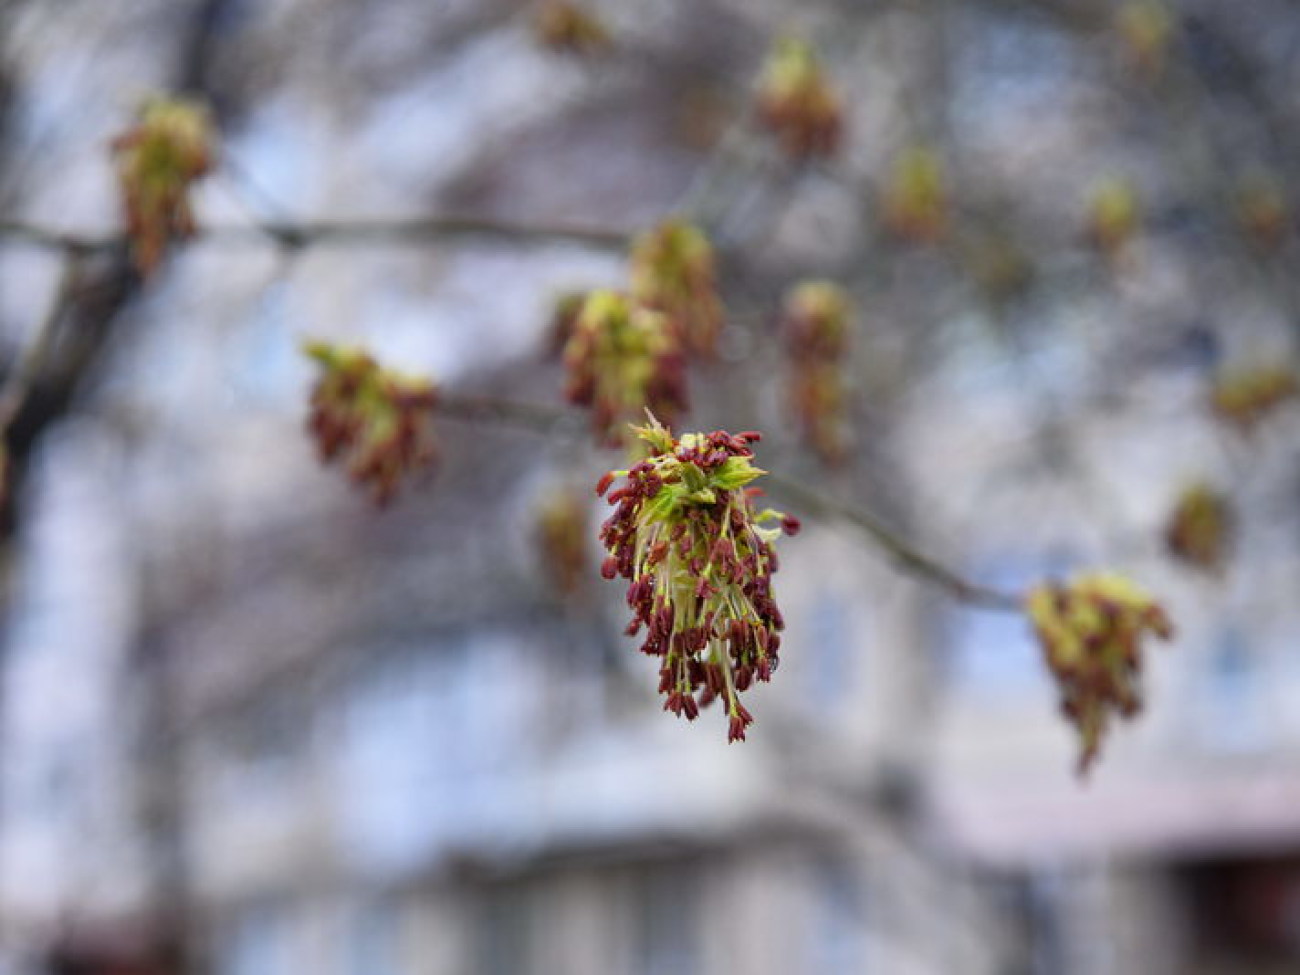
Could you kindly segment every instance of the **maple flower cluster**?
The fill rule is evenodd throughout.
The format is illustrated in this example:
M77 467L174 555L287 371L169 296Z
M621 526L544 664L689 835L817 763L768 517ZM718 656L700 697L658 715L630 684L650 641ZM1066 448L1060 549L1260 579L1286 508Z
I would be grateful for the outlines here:
M1216 380L1210 392L1210 407L1215 414L1244 433L1249 433L1262 421L1284 404L1300 396L1300 382L1292 368L1280 365L1237 369L1224 372Z
M1102 255L1111 260L1117 259L1126 246L1137 234L1141 220L1140 205L1134 188L1130 182L1116 177L1102 182L1094 193L1089 203L1088 222L1088 235L1092 243Z
M826 281L808 281L795 286L785 298L782 328L792 367L790 394L793 408L809 441L826 462L835 463L842 460L845 449L844 413L846 396L842 368L847 349L851 315L849 298L841 287Z
M723 322L723 309L717 293L714 251L709 241L701 230L684 220L675 218L666 220L637 238L631 249L631 288L633 296L643 304L666 315L685 346L695 353L707 356L714 354Z
M1043 584L1028 593L1026 609L1060 691L1062 713L1075 725L1081 740L1079 772L1084 775L1095 761L1112 714L1131 719L1142 709L1139 679L1142 663L1142 638L1149 632L1166 641L1173 636L1173 627L1164 609L1149 595L1122 576L1106 573L1081 574L1068 584Z
M210 171L214 152L214 135L209 117L204 107L185 100L156 98L145 104L135 125L111 143L117 166L117 176L135 265L143 276L155 270L171 241L193 236L197 227L190 199L192 183Z
M618 292L597 289L588 295L573 325L563 356L568 378L564 394L570 402L591 408L593 429L601 440L611 446L621 445L624 425L647 408L672 420L687 407L684 354L675 329L667 317Z
M1184 491L1179 498L1165 528L1164 536L1167 549L1173 556L1190 565L1212 572L1221 570L1228 556L1234 529L1233 513L1228 500L1223 494L1206 484L1195 484Z
M587 496L576 491L557 488L544 498L537 511L536 534L540 557L548 579L560 596L569 597L579 593L588 569L587 547L588 523Z
M816 55L808 43L800 38L786 36L777 41L763 69L758 85L758 110L761 121L780 143L788 155L797 158L830 156L839 148L843 129L843 112L839 97L832 88Z
M1127 57L1136 71L1149 80L1154 80L1162 72L1174 33L1175 23L1167 6L1158 0L1131 0L1121 7L1116 16L1116 25Z
M537 10L534 20L534 31L539 43L553 51L581 56L599 53L610 46L610 37L604 26L597 17L569 0L544 0Z
M890 231L903 240L919 244L935 243L944 237L948 229L949 204L943 166L938 156L928 147L914 146L901 153L895 161L883 199L884 220Z
M607 473L596 489L616 510L601 527L601 539L609 554L602 567L603 577L628 579L627 603L634 613L627 634L643 633L642 652L661 658L659 692L665 696L664 709L693 721L701 709L719 699L728 714L728 741L743 740L752 716L739 697L755 681L768 681L777 666L783 620L772 593L772 576L778 565L772 542L784 531L792 535L799 527L796 519L771 509L756 510L750 483L766 472L753 465L751 444L759 440L759 433L691 433L677 439L653 418L650 425L635 430L648 447L648 456L628 470ZM617 477L625 479L620 487L608 490Z
M304 350L321 367L321 375L312 390L308 425L323 463L343 458L350 476L360 486L368 486L376 503L383 506L392 499L402 478L416 469L432 464L437 454L432 428L432 412L437 400L434 385L426 379L401 374L381 367L365 350L312 342Z

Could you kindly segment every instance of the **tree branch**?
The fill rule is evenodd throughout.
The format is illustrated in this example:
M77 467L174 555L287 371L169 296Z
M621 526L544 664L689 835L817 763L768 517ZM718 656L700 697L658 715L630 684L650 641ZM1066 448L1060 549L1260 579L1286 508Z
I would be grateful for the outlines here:
M1020 613L1023 603L1021 596L971 582L936 559L921 552L887 525L869 509L840 500L820 492L801 481L769 472L768 481L775 493L785 496L811 515L834 518L848 522L867 534L875 544L889 554L903 571L940 589L956 600L985 609Z
M466 422L482 422L521 429L536 433L549 434L569 428L576 435L587 423L586 417L578 410L532 403L502 400L494 397L449 395L439 392L435 408L437 412L447 417Z
M782 495L812 516L846 521L865 533L876 546L886 552L904 572L939 589L958 601L983 609L1019 613L1024 601L1020 595L973 583L936 559L922 552L888 526L874 513L863 507L831 497L796 479L769 473L768 482L776 494ZM466 397L442 394L435 409L440 413L458 420L493 423L545 434L585 420L579 411L542 404L518 402L478 396Z
M43 372L53 344L53 338L59 322L71 304L81 280L83 255L70 249L65 258L59 274L59 279L46 314L10 372L5 377L0 389L0 439L4 438L15 419L21 411L33 386Z
M469 216L434 216L413 218L366 218L306 221L265 221L250 225L222 225L199 228L194 241L205 244L241 247L261 237L289 249L321 245L347 246L389 244L397 246L416 245L442 240L479 239L526 245L569 243L622 251L629 245L631 233L608 228L503 222ZM0 220L0 235L43 247L84 254L121 249L127 241L122 233L95 235L65 232L18 220Z

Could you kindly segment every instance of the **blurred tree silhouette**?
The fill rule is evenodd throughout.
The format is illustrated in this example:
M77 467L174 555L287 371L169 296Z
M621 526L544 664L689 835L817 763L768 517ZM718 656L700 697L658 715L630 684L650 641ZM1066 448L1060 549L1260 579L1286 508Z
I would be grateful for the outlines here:
M814 264L865 297L866 338L885 321L874 309L882 292L902 308L893 376L865 393L875 400L869 422L857 410L855 473L887 481L863 440L880 438L890 399L915 383L940 332L944 305L958 299L1005 337L1008 356L1046 327L1057 307L1081 300L1079 293L1138 287L1151 262L1184 259L1232 268L1274 302L1296 338L1296 287L1283 269L1293 247L1289 199L1277 173L1288 169L1290 141L1272 80L1279 67L1213 7L1192 12L1141 0L1118 7L1060 2L1007 10L997 30L1020 31L1025 86L1076 83L1058 67L1034 63L1036 34L1086 47L1111 75L1086 122L1105 126L1131 160L1096 170L1074 234L1054 228L1072 201L1013 190L1014 169L1033 162L1002 158L981 147L981 127L1020 123L962 111L955 78L964 55L954 38L971 16L936 5L900 3L838 14L861 42L875 31L898 40L902 56L880 74L900 90L883 126L863 130L858 89L836 85L811 46L797 35L776 35L768 62L747 94L736 85L737 121L720 134L670 221L633 243L622 230L457 214L301 222L264 217L251 227L197 226L187 198L191 183L214 166L235 182L245 177L215 146L199 103L152 101L117 144L126 233L94 236L8 217L0 228L5 236L60 253L64 270L46 315L10 368L0 400L12 481L20 486L31 444L70 407L76 391L102 358L122 309L181 236L197 236L196 245L249 246L257 233L289 254L334 241L362 247L486 236L632 246L630 315L656 314L661 338L617 337L620 324L598 309L610 298L570 299L569 358L593 341L614 343L569 383L575 402L592 403L583 387L600 388L597 428L612 431L659 401L656 360L713 353L725 303L732 305L732 338L747 332L746 345L770 343L760 319L774 317L764 244L805 187L839 195L854 212L843 245L822 248ZM847 451L820 428L845 409L834 370L810 375L807 356L844 357L849 313L845 298L836 297L837 337L818 354L815 337L793 340L788 368L761 351L729 356L724 368L760 385L779 367L805 371L791 408L810 432L809 447L833 464ZM534 13L535 40L565 57L592 59L591 72L628 72L643 58L668 81L673 68L631 31L608 30L594 10L548 1ZM811 513L848 515L901 566L963 599L998 610L1018 608L1022 597L981 586L928 556L885 523L916 517L916 511L884 517L813 492L814 472L789 490ZM236 7L212 0L197 6L179 44L178 90L227 105L219 83L232 81L220 38ZM1205 380L1215 414L1250 429L1297 395L1294 369L1261 363ZM388 413L360 413L321 442L328 457L365 426L368 446L353 474L367 480L384 468L381 500L390 496L402 469L418 458ZM412 400L401 410L471 414L486 421L546 423L543 406L463 401L451 395ZM1138 335L1111 328L1115 349L1095 352L1099 362L1125 357L1136 339L1154 354L1179 342L1186 326L1162 322ZM1095 398L1115 396L1127 369L1098 369ZM379 404L387 378L368 392L340 374L342 394ZM736 214L738 196L756 191L766 215ZM726 274L719 289L709 233L717 237ZM860 161L867 153L885 162L879 182ZM856 158L841 146L846 129L866 148ZM778 278L798 285L801 268L786 267ZM983 64L964 68L977 86ZM791 301L814 294L809 280Z
M301 24L261 22L246 3L205 0L162 15L141 5L155 44L174 52L168 94L192 102L151 101L138 119L117 119L123 229L105 233L31 212L21 197L34 180L14 112L36 84L28 39L48 12L40 2L7 2L4 120L9 143L0 239L55 255L61 267L42 320L4 323L13 342L0 392L8 486L4 529L11 540L22 513L22 490L33 449L66 415L82 406L130 324L134 305L169 284L170 261L183 248L273 249L286 263L322 247L417 249L493 240L520 247L575 244L629 257L620 293L597 281L554 304L571 405L398 376L364 350L313 346L322 365L314 428L325 455L354 458L351 474L385 500L430 456L433 428L444 421L515 425L555 440L572 438L574 410L590 409L601 446L651 407L677 431L763 431L767 439L753 450L783 510L860 529L864 543L945 594L991 612L1026 612L1026 596L967 573L963 561L977 542L952 526L960 498L939 514L936 496L958 496L948 464L899 459L914 404L960 413L964 393L945 406L951 379L978 355L992 362L985 374L1025 392L1034 403L1032 430L1002 431L1032 444L1033 470L1019 473L1073 482L1088 498L1069 514L1104 542L1089 551L1100 571L1164 544L1191 572L1232 573L1230 536L1293 514L1294 474L1272 466L1268 491L1244 484L1261 453L1293 449L1300 282L1288 175L1300 165L1293 97L1300 16L1286 4L1084 0L811 4L787 32L783 5L716 1L646 15L618 3L462 3L386 64L341 40L366 16L337 4L318 28L348 52L334 67L384 93L398 91L422 61L446 57L511 23L550 57L570 62L563 93L533 97L586 107L639 99L655 104L660 143L648 152L690 161L670 193L650 186L644 212L610 221L601 214L602 180L637 182L618 145L551 146L535 177L517 176L509 137L471 150L470 164L433 202L414 197L400 213L290 217L260 192L262 177L227 147L276 88ZM1140 635L1169 629L1161 608L1128 581L1084 575L1034 588L1034 619L1068 716L1081 726L1083 765L1094 755L1111 711L1128 716L1139 710ZM675 713L720 696L738 717L733 681L771 674L754 663L775 617L764 607L762 645L748 628L755 612L696 584L713 553L683 550L683 564L650 594L634 590L645 623L663 640L665 692ZM1132 431L1167 412L1198 411L1207 427L1219 424L1236 482L1226 483L1216 470L1169 484L1167 518L1144 539L1133 536L1113 468L1128 463ZM720 483L725 461L700 452L703 441L668 445L642 500L672 529L738 511L743 483ZM203 179L250 203L251 221L209 220L189 199ZM577 558L561 504L548 512L541 531L572 591ZM624 572L635 589L664 556L635 531L619 540L639 561ZM491 188L531 177L559 198L540 207ZM581 476L626 465L616 448L576 465ZM752 596L755 577L725 577Z

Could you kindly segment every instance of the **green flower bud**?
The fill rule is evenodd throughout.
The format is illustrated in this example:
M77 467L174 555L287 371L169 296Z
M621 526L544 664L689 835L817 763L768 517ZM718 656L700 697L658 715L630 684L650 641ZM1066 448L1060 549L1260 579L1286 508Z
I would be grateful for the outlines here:
M638 301L665 314L681 337L683 344L698 354L709 356L715 352L717 340L723 321L723 309L717 293L714 252L705 234L695 226L681 219L669 219L637 238L632 247L631 262L632 295Z
M850 298L838 285L824 281L807 281L796 285L787 295L784 305L782 327L791 365L790 401L808 439L826 463L839 463L845 452L845 404L847 396L843 376L843 361L847 351L852 312Z
M789 155L796 158L831 156L838 148L842 137L843 114L839 98L831 87L811 46L802 39L787 36L778 39L764 67L758 86L758 106L760 119Z
M145 103L136 125L111 143L116 162L117 176L134 261L142 276L155 270L171 241L194 235L196 224L190 200L191 185L211 169L215 139L206 109L189 101L159 97Z
M1233 512L1227 497L1207 484L1196 484L1186 489L1178 499L1164 531L1165 542L1170 554L1189 565L1211 572L1221 572L1231 546L1234 524Z
M1218 375L1210 391L1210 406L1213 413L1245 434L1251 433L1258 425L1285 404L1300 396L1300 383L1293 369L1284 365L1266 365L1255 367L1238 367L1225 370Z
M598 290L587 295L563 354L567 375L565 395L570 402L591 408L593 429L601 441L612 446L621 445L624 425L648 409L672 418L686 408L685 363L677 336L666 317L614 291Z
M885 223L896 236L913 243L936 243L947 234L949 203L942 163L936 153L926 147L914 146L897 156L883 202Z

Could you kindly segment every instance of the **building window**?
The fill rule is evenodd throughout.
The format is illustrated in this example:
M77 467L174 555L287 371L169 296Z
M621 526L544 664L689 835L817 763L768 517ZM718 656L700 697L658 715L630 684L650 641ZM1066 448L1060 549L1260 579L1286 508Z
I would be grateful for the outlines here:
M274 407L296 407L301 381L309 370L299 350L291 317L293 309L292 294L289 282L282 278L267 284L256 297L247 317L226 339L231 347L226 358L231 364L225 381L237 398L231 401L244 408L252 400Z
M944 637L946 674L951 686L959 695L990 700L1029 699L1041 700L1049 692L1049 678L1032 630L1022 615L959 607L950 612ZM970 578L1006 591L1022 591L1046 579L1063 578L1069 574L1069 560L1066 556L1037 557L1016 555L983 560L969 574Z
M344 846L360 867L385 872L406 869L437 854L443 848L495 837L525 821L520 789L532 764L540 705L537 693L541 663L530 642L508 631L471 633L431 646L396 647L377 651L344 687L339 716L340 743L330 758L337 776L336 801Z
M689 975L700 970L699 892L700 878L695 870L683 865L655 864L643 868L635 877L635 963L632 970L638 975Z
M479 975L530 975L533 971L533 943L534 905L527 889L521 885L513 884L492 888L484 892L479 907L475 935L475 972Z
M808 618L807 680L810 702L821 712L833 709L842 704L850 691L851 673L854 652L853 639L854 620L849 607L848 599L844 594L829 592L819 595Z
M308 757L310 737L304 700L294 695L283 693L272 693L238 712L234 720L221 731L218 741L219 752L217 778L222 802L241 806L250 802L277 801L292 793L295 779Z
M1300 969L1300 859L1293 855L1261 850L1257 855L1208 859L1175 866L1173 876L1197 957L1218 963L1216 968L1208 964L1201 970L1291 973Z
M1231 625L1219 633L1208 656L1202 679L1202 704L1198 727L1204 743L1215 750L1231 752L1246 752L1258 750L1267 744L1268 735L1258 661L1241 630Z
M811 868L811 902L810 921L807 933L807 971L819 975L836 975L847 972L863 972L868 960L867 939L866 898L861 875L852 862L847 861L841 856L827 856L816 859Z
M358 906L353 913L349 927L347 953L349 975L402 975L406 970L402 958L401 917L398 904L388 899L378 899Z
M296 975L299 970L292 955L292 930L289 910L285 904L277 902L259 902L244 909L229 927L220 947L216 968L219 975Z

